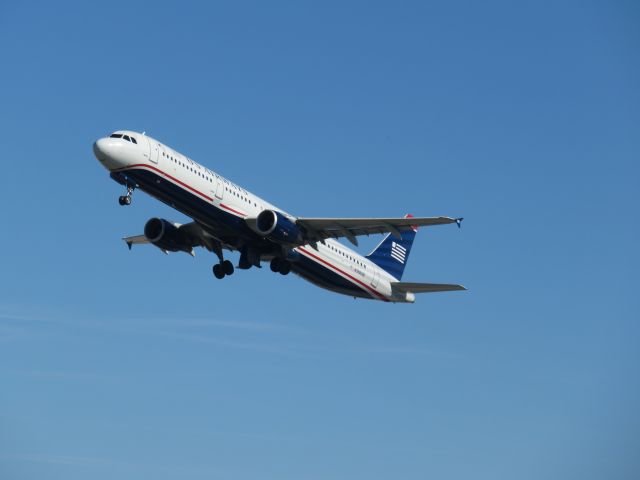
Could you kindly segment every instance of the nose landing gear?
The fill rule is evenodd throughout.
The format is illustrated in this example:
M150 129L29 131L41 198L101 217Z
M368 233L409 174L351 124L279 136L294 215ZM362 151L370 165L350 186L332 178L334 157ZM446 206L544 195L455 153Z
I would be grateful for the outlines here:
M134 190L134 187L128 186L127 187L127 194L119 197L119 203L121 206L130 205L132 200L132 194Z

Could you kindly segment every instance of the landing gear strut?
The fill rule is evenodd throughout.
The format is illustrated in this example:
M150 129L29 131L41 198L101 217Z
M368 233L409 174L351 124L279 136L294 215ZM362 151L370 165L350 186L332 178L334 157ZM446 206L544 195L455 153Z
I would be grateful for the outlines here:
M134 188L130 186L127 186L127 194L119 197L119 204L122 206L131 204L131 199Z
M274 272L278 272L283 275L290 273L291 267L291 263L283 259L278 257L274 257L270 263L270 269Z
M217 279L221 279L225 277L234 273L234 266L229 260L225 260L220 263L214 265L212 269L214 275Z

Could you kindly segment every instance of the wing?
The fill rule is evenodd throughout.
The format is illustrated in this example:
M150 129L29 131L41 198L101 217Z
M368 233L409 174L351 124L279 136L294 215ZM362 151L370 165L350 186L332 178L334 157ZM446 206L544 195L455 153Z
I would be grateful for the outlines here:
M305 237L312 241L321 241L331 237L335 238L344 237L357 246L357 236L384 233L391 233L397 238L401 238L401 232L421 226L429 226L456 223L459 227L463 218L439 217L408 217L406 218L298 218L296 223L306 231Z
M424 293L448 291L468 290L464 286L455 284L444 284L422 283L400 282L391 282L392 289L403 292L420 293Z
M184 241L181 250L195 257L193 247L203 247L210 251L220 255L222 247L220 242L196 222L191 222L187 224L172 224L182 233L181 237ZM133 245L142 244L147 244L152 243L143 235L138 235L123 238L130 250ZM160 247L158 247L166 253L168 251Z
M132 245L143 244L150 243L148 239L143 235L135 235L137 236L124 237L123 239L126 243L130 250L132 247Z

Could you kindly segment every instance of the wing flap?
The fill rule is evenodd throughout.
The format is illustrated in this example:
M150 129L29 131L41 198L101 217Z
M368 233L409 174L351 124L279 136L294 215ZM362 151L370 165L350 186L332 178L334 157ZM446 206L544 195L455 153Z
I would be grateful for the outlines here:
M222 255L222 246L220 242L197 222L191 222L186 224L182 224L173 223L177 228L186 235L191 250L186 252L195 257L193 248L198 247L202 247L217 254L220 258ZM133 245L142 244L150 244L151 242L143 235L137 235L123 238L130 250ZM166 250L161 249L166 253Z
M137 236L124 237L123 239L126 243L129 249L131 250L132 246L133 245L150 243L147 238L143 235L135 235Z

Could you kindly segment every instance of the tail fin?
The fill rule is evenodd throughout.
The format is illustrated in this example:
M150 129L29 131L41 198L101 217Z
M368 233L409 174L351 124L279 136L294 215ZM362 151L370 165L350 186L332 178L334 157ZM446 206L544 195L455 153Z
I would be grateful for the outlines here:
M417 227L413 227L409 230L403 231L401 239L397 239L390 234L387 234L380 244L366 257L368 259L400 281L402 276L417 231ZM409 214L404 218L410 218L413 216Z

